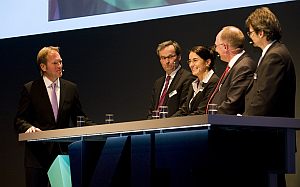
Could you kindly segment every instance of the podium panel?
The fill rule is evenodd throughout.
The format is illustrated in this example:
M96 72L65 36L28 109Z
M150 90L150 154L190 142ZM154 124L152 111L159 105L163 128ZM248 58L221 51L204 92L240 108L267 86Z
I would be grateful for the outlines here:
M147 187L166 186L174 187L189 186L279 186L284 182L284 173L295 173L295 133L300 127L300 120L287 118L255 117L242 117L222 115L202 115L154 120L150 120L81 127L28 134L20 134L20 141L49 141L72 142L69 147L72 180L73 186L143 186Z
M47 172L51 186L54 187L72 187L71 176L70 169L70 165L69 156L67 155L58 155L51 166L48 172Z

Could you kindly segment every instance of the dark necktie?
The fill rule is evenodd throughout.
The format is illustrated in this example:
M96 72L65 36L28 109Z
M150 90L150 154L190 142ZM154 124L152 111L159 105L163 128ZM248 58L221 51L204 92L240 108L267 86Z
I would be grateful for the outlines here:
M164 90L163 91L160 98L159 103L157 107L158 110L159 106L162 106L164 102L168 89L169 81L171 77L172 76L167 76L165 80Z
M216 87L215 88L208 101L207 106L209 105L212 100L215 94L217 93L221 83L222 82L224 78L227 74L229 72L230 68L231 67L227 66L221 77L218 82ZM208 107L206 107L206 115L208 112Z
M51 99L51 103L55 119L56 122L57 119L58 109L58 105L56 93L56 83L52 83L51 88L52 86Z

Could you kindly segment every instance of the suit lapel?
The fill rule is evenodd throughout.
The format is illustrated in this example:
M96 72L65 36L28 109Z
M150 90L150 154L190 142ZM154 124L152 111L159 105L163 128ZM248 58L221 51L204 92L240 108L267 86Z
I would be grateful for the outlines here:
M205 92L207 88L205 87L207 87L209 82L211 81L209 79L208 83L204 83L202 84L203 88L203 90L198 92L195 96L192 102L191 103L191 111L197 110L197 108L199 104L203 97L203 92Z
M47 109L49 114L53 114L51 115L51 119L55 122L54 114L53 111L50 99L48 94L47 89L44 82L43 78L41 78L38 83L38 87L39 87L37 91L40 92L41 92L41 98L45 98L43 99L44 101L45 106Z
M181 67L176 74L170 85L168 89L168 93L167 91L168 94L175 89L177 84L178 84L178 80L179 81L182 74L183 70Z
M260 72L258 71L265 65L261 65L266 63L267 62L263 62L266 56L268 56L268 53L279 44L277 40L276 42L275 42L270 46L261 60L259 64L256 69L256 73Z
M182 75L183 71L183 70L181 67L177 72L168 89L166 97L164 103L165 104L168 102L169 98L169 94L174 91L177 89L175 89Z
M160 78L158 83L156 87L156 91L157 90L155 94L156 94L155 97L155 102L156 100L155 107L157 108L160 98L160 94L161 94L165 79L165 76Z
M226 74L221 83L222 84L223 84L229 75L231 72L232 74L232 71L237 64L245 57L246 53L243 53L237 60L234 64L230 69L228 73Z
M62 111L63 106L66 95L65 89L66 91L66 86L64 80L62 79L60 79L60 95L59 108L58 112L57 121L59 120L61 111Z
M166 104L168 101L169 100L169 96L170 92L174 91L174 88L176 88L176 86L181 76L182 72L182 68L180 68L176 74L174 78L168 88L167 94L164 101L163 105L167 105ZM156 106L157 106L160 99L160 95L162 91L163 87L165 83L165 76L159 81L162 81L158 84L159 86L159 90L158 88L159 92L157 94L156 99L157 103L156 101Z
M193 88L191 85L187 96L187 101L190 101L192 99L194 92Z

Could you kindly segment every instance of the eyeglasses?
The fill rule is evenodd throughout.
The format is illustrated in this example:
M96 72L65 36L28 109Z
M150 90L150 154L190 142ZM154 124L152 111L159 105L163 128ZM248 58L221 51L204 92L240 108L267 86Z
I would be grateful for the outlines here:
M248 30L247 35L250 37L253 32L256 32L254 31L249 31Z
M214 44L212 48L215 50L218 46L224 45L226 44L222 43L220 44Z
M178 56L176 54L172 54L166 57L164 56L160 56L160 60L163 61L168 60L166 59L170 60L168 59L172 59Z

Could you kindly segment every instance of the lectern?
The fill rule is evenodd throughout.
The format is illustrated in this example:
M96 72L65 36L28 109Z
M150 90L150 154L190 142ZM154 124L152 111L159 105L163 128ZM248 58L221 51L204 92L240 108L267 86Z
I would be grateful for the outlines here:
M72 181L72 186L99 186L103 187L120 186L146 187L159 186L237 186L278 186L278 177L282 177L286 173L295 173L296 130L300 129L300 119L254 116L208 115L191 116L117 123L45 131L27 134L19 134L19 141L36 141L69 142L69 152Z

